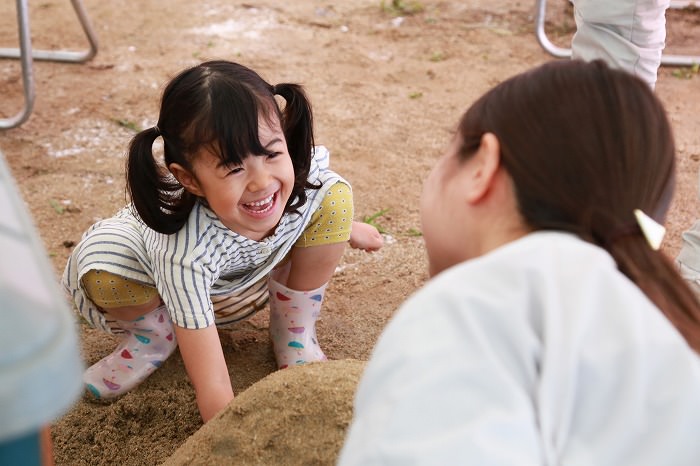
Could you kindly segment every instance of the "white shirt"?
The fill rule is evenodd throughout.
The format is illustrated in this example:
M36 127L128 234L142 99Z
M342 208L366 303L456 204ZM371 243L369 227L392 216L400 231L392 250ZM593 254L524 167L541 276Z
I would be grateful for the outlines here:
M381 336L361 380L355 400L355 416L339 461L339 465L586 465L591 466L700 465L700 360L670 323L634 284L620 273L606 251L565 233L542 232L531 234L479 258L457 265L434 278L402 306Z

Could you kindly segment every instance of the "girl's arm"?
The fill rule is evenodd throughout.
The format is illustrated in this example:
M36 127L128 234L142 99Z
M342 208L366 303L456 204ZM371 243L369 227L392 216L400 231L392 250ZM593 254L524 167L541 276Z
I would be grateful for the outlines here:
M216 326L212 325L202 329L187 329L175 326L176 336L186 370L195 390L197 403L201 417L205 423L213 417L227 405L234 397L231 382Z

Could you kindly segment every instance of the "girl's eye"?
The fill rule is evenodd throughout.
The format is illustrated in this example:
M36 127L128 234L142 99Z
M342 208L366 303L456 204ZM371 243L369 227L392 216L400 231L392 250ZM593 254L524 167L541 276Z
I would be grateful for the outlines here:
M230 170L229 169L228 175L231 175L239 173L243 171L243 167L235 167Z
M269 157L267 158L275 158L280 155L282 155L282 153L280 152L273 152L267 156Z

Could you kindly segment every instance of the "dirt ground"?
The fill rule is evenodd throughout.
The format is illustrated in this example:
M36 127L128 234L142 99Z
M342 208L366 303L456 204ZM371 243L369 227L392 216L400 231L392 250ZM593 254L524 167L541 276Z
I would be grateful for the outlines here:
M86 64L34 62L37 100L31 118L18 128L0 132L0 144L37 225L58 276L81 233L96 220L111 215L125 203L123 167L126 147L135 130L154 125L163 84L179 70L209 58L226 58L251 66L273 83L288 81L304 84L314 104L317 142L330 148L333 167L353 184L358 218L373 216L388 236L384 250L374 254L348 250L328 290L318 334L326 354L333 360L367 360L378 335L399 304L426 280L425 254L419 232L418 201L423 178L444 147L460 115L474 99L502 79L552 59L539 45L534 34L535 2L497 0L400 2L404 10L390 9L391 1L369 0L324 1L298 0L292 2L223 0L150 2L85 0L85 7L100 41L97 56ZM52 427L58 465L142 465L162 463L202 426L181 358L177 352L138 389L109 405L82 399ZM680 233L700 216L696 179L700 165L700 78L696 69L661 67L657 91L670 115L678 143L678 189L668 222L664 251L673 257L680 248ZM266 311L222 335L230 373L237 395L275 371L268 335ZM46 0L30 3L34 48L84 48L86 43L69 2ZM668 12L668 54L700 54L700 11L690 9ZM0 117L12 116L23 106L18 60L0 60ZM574 26L567 1L551 1L546 29L554 42L566 47ZM82 352L88 365L111 352L117 340L81 325ZM0 45L13 48L17 43L14 2L0 3ZM338 403L348 407L357 378L332 378ZM254 425L260 433L281 421L272 414ZM304 458L288 456L289 464L306 462Z

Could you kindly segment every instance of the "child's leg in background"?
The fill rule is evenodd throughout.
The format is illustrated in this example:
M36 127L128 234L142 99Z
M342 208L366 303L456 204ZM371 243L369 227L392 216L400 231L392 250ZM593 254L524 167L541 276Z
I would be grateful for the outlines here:
M278 368L326 359L316 336L315 323L319 316L327 284L334 272L343 254L351 234L353 213L352 192L345 183L336 183L327 193L319 209L314 215L306 230L293 249L285 266L277 269L271 274L268 287L270 292L270 332Z
M91 270L84 274L81 280L87 296L113 320L115 326L124 331L124 337L113 352L90 367L85 372L83 378L88 390L97 398L112 398L131 390L143 381L169 357L177 346L171 321L167 311L154 288L105 271Z
M657 79L657 73L665 43L666 30L665 25L665 13L670 4L670 0L573 0L577 30L572 41L572 57L585 60L602 59L612 65L634 74L643 79L653 88Z
M700 298L700 221L697 221L691 228L682 234L682 246L677 258L677 262L681 275L686 281L698 298Z
M681 275L685 280L698 298L700 299L700 219L692 227L683 232L681 249L676 259ZM700 200L700 173L699 171L698 186L698 195Z

